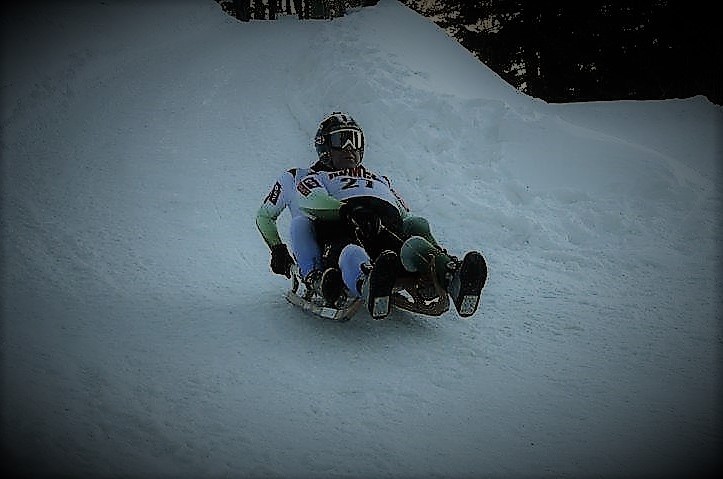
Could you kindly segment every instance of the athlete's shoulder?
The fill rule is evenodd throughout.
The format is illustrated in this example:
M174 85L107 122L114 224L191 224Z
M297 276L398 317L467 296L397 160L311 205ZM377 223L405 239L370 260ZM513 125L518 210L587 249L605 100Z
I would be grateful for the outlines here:
M286 173L290 174L294 179L298 179L308 175L309 173L313 171L312 169L308 168L296 167L298 168L292 168L286 171Z

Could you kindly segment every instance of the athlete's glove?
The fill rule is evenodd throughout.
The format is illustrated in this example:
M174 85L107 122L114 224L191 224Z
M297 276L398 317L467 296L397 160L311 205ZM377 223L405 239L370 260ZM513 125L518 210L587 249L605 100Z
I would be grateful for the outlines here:
M270 265L273 272L277 274L285 276L289 279L291 276L291 267L295 262L289 253L286 245L282 243L271 247L271 261Z
M362 241L376 237L379 233L382 225L380 217L372 210L363 206L354 206L344 203L340 208L339 213L341 220L352 227L360 241Z

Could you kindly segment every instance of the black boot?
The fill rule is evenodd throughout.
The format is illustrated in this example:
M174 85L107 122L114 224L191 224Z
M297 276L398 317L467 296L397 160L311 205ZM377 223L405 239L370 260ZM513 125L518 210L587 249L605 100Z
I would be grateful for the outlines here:
M458 313L462 317L469 317L477 310L482 290L485 284L487 276L487 268L485 260L481 253L474 251L467 253L461 263L457 263L452 265L451 277L446 287Z
M396 281L397 271L399 260L398 255L392 251L388 250L381 253L374 263L373 267L364 284L362 290L362 296L366 301L367 307L371 315L375 319L382 319L388 315L390 311L392 290Z
M342 293L344 285L341 272L337 267L326 268L322 276L320 288L321 289L321 293L328 306L334 306Z

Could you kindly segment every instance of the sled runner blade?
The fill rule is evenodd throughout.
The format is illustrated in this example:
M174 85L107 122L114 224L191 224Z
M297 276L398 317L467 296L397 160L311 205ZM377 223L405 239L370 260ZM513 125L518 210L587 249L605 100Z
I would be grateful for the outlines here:
M361 302L357 300L352 302L346 307L339 309L327 306L322 306L300 296L295 291L287 291L285 297L290 303L312 314L322 318L338 321L347 321L354 315L361 305Z
M321 296L301 281L298 267L294 264L291 269L291 289L286 292L284 296L289 303L300 308L309 313L322 318L338 321L347 321L354 315L361 306L361 302L359 299L343 297L333 306L327 304Z

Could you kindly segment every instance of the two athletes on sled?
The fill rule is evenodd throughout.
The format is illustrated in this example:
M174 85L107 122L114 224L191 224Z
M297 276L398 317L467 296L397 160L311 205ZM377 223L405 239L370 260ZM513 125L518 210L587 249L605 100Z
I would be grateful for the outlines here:
M448 309L448 293L460 317L468 317L476 311L487 274L485 259L479 252L469 251L461 260L444 250L431 234L429 223L425 218L412 214L403 199L392 187L388 178L365 167L362 163L364 152L364 134L358 123L348 114L333 112L320 123L314 140L318 158L309 168L294 168L282 173L272 187L258 211L256 221L259 230L271 253L271 268L274 273L290 277L297 275L308 290L330 309L339 308L344 301L364 301L373 318L379 319L388 316L392 304L426 314L438 315ZM291 213L290 240L293 257L279 235L276 223L278 217L287 207ZM395 291L405 284L412 285L408 289L417 298L407 303ZM412 303L435 297L443 296L441 305L434 308Z

